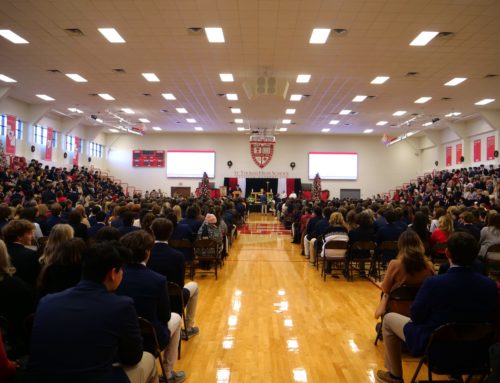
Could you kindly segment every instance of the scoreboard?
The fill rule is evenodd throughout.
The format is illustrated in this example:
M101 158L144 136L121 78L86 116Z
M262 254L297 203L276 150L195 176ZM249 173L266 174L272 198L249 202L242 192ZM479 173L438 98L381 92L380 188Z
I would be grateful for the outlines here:
M134 167L165 167L165 150L133 150L133 154L132 165Z

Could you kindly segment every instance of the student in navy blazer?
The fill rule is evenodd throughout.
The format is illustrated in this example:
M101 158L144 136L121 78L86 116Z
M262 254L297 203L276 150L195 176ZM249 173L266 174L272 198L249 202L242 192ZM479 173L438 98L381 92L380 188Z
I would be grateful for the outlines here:
M88 238L93 238L101 228L105 227L107 225L105 224L106 214L101 211L96 214L95 219L96 217L96 223L91 226L91 227L87 229L87 234Z
M495 313L497 302L497 289L494 281L476 272L471 268L479 249L477 242L471 234L464 232L455 232L449 237L446 255L450 263L450 269L444 274L427 278L423 283L410 310L411 314L410 318L394 313L389 313L384 316L383 327L383 336L385 347L385 365L388 371L378 371L377 378L380 382L402 382L401 343L405 341L410 353L414 356L422 355L433 331L440 326L452 322L494 322ZM453 360L453 350L448 350L437 356L444 362Z

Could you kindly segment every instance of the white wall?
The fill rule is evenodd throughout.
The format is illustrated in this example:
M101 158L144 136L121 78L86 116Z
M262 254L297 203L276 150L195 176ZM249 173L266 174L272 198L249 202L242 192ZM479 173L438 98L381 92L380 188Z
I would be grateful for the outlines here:
M107 171L120 179L144 191L159 188L170 193L170 186L190 186L194 192L200 179L167 179L165 168L131 168L133 149L155 150L216 150L216 169L214 183L218 186L222 185L224 177L259 177L259 170L262 177L283 178L301 178L303 182L313 182L307 179L308 151L324 151L359 152L358 181L322 181L322 188L330 190L331 196L339 196L339 188L361 189L362 198L378 193L385 192L420 175L420 160L419 153L406 143L397 144L386 148L380 141L380 137L308 135L278 135L273 158L264 169L260 169L253 161L250 154L249 135L240 135L204 134L152 134L141 137L130 135L115 136L109 133L107 143L109 150ZM293 171L288 165L294 161L297 165ZM227 163L230 159L234 165L229 170ZM248 176L245 172L253 173Z

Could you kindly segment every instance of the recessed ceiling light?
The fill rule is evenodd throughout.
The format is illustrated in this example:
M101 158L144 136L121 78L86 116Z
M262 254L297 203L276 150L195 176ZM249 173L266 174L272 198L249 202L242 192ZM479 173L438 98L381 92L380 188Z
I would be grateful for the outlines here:
M239 108L230 108L231 112L234 114L239 114L241 113L241 109Z
M331 125L336 125L340 123L340 121L338 120L332 120L328 123Z
M156 131L161 131L162 130L161 127L155 126L151 128Z
M11 83L13 83L17 82L17 81L5 75L1 74L0 75L0 80L4 82Z
M245 131L245 128L243 127L237 127L237 130L240 131Z
M149 122L151 121L146 118L139 118L138 120L143 123L151 123Z
M1 36L15 44L28 44L29 42L12 31L7 29L3 29L1 30L0 31L0 36Z
M365 129L363 132L363 133L368 134L373 132L373 129Z
M452 112L450 113L445 115L445 117L453 117L458 116L462 114L461 112Z
M278 130L281 132L285 132L289 129L285 127L284 127L280 127Z
M414 101L414 103L417 103L422 104L427 102L433 98L431 97L420 97L420 98Z
M385 121L380 121L376 123L376 125L381 126L383 126L387 124L389 122Z
M439 34L439 32L426 31L422 31L416 38L410 42L409 46L424 46L428 44L431 40Z
M324 128L320 130L322 131L321 132L325 133L330 131L330 129L328 128Z
M285 114L292 115L296 113L296 109L286 109Z
M195 127L193 128L197 131L203 131L203 127Z
M386 82L390 77L386 76L376 76L371 82L371 84L382 84Z
M73 113L83 114L84 112L81 110L80 109L71 107L72 108L68 108L69 111Z
M115 100L111 95L105 93L101 93L97 95L102 98L103 98L103 99L108 101Z
M406 111L395 111L397 112L393 113L393 116L401 116L407 113Z
M142 73L142 75L147 81L152 82L159 82L160 80L155 73Z
M314 28L311 34L311 36L309 42L311 44L325 44L329 36L331 29L325 28Z
M55 99L47 95L43 94L37 94L36 96L46 101L54 101Z
M87 80L80 75L75 73L68 73L70 74L66 74L66 76L76 82L87 82Z
M220 73L219 75L222 82L233 82L234 80L233 74L229 73Z
M421 125L424 126L426 126L424 127L432 125L432 122L427 122Z
M184 108L176 108L176 111L181 114L185 114L189 112Z
M466 78L456 77L449 81L444 84L446 86L456 86L468 79Z
M289 119L283 119L282 122L284 124L290 124L291 122L291 120Z
M342 110L338 113L341 115L347 115L351 113L351 110Z
M292 94L290 97L290 101L300 101L302 99L302 95L298 94Z
M491 103L495 101L495 99L491 99L487 98L482 100L481 100L475 103L475 105L485 105Z
M127 114L135 114L135 113L132 109L128 108L122 108L122 111Z
M410 137L416 133L414 132L408 132L407 135L407 137Z
M99 123L103 123L103 120L99 118L95 118L97 119L95 121Z
M98 28L98 30L109 42L114 43L125 43L125 41L117 31L113 28Z
M368 97L365 95L358 95L354 97L352 101L355 102L362 102Z
M171 93L163 93L162 96L167 100L176 100L176 97Z
M118 129L110 128L109 131L113 133L117 133L120 132Z
M238 118L233 121L238 124L239 124L243 123L243 119L239 118Z
M299 83L308 83L310 81L311 75L309 74L299 74L297 77L296 82Z
M219 27L215 27L213 28L205 28L204 27L207 38L210 43L224 43L225 41L224 36L223 29Z
M235 94L230 93L226 94L226 97L228 101L237 101L238 99L238 95L236 94Z
M189 123L196 123L196 119L190 118L188 118L185 120Z

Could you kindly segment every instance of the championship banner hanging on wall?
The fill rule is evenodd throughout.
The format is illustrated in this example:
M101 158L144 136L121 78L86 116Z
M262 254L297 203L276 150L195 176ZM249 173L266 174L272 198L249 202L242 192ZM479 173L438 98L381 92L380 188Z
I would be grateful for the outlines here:
M263 168L269 164L272 158L274 150L275 140L275 136L265 135L251 135L250 138L250 146L251 156L255 164L261 168Z
M81 141L79 137L75 137L75 147L74 145L75 151L73 159L73 165L77 165L78 166L79 157L80 145L80 141Z
M5 153L9 155L15 155L16 147L16 117L7 114L6 140L6 148Z
M45 160L48 161L52 161L52 145L53 133L53 129L49 127L47 127L46 147L45 152Z

